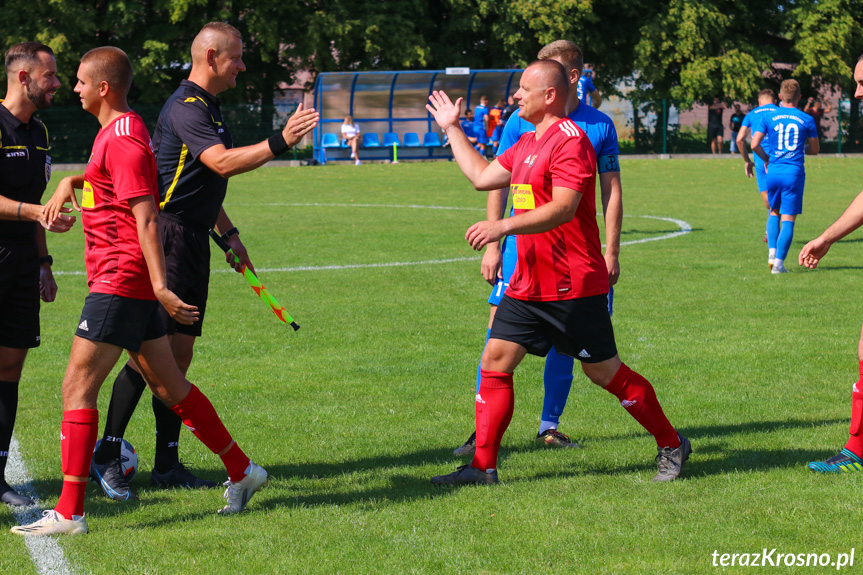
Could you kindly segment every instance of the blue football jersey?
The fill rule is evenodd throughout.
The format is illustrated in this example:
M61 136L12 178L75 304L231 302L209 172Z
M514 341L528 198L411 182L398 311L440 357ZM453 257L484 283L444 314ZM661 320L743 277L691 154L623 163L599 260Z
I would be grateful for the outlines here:
M480 104L475 108L474 113L474 120L475 130L484 131L484 125L483 118L489 114L489 108Z
M590 77L583 75L579 79L577 86L577 94L580 101L587 106L591 106L593 100L589 94L597 90Z
M754 133L755 129L759 124L759 118L772 110L779 109L774 103L770 103L755 108L747 113L740 127L750 128L750 132ZM763 169L764 162L757 154L753 154L756 168ZM771 150L769 141L766 137L761 144L765 152L769 155Z
M813 117L795 108L789 107L777 107L776 109L759 116L757 125L753 127L753 132L759 132L765 135L764 139L769 140L770 150L770 160L768 169L772 172L776 170L786 172L803 172L805 153L805 145L808 138L817 138L817 131Z

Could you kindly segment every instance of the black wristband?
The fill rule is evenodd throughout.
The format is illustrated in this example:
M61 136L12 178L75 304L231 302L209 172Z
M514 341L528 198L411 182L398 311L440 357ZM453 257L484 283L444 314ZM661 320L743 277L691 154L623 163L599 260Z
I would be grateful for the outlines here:
M277 132L272 136L268 139L268 144L271 151L275 157L277 157L288 151L290 147L285 140L281 132Z
M226 241L233 235L237 235L239 234L239 230L235 227L234 227L223 234L222 234L221 238L225 241Z
M42 265L47 263L50 266L54 265L53 264L53 258L51 255L47 255L39 258L39 264Z

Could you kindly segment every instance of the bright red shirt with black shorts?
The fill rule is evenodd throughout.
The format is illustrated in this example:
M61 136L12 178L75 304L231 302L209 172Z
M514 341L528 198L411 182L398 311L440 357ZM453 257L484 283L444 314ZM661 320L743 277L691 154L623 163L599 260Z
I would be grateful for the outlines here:
M549 127L540 140L536 141L534 132L523 134L519 141L496 159L501 165L512 173L511 188L515 216L552 201L552 187L563 187L575 190L582 194L574 219L551 230L538 234L520 234L516 237L518 257L515 270L506 293L512 298L528 301L560 301L605 294L609 292L608 273L601 251L601 245L595 207L596 159L594 150L585 132L569 119L565 117Z
M81 204L83 228L86 240L85 258L90 292L117 295L134 299L155 300L148 269L139 241L136 221L128 202L137 197L151 195L158 206L157 171L149 133L141 117L133 111L119 117L101 130L94 141L92 154L86 169L84 188Z

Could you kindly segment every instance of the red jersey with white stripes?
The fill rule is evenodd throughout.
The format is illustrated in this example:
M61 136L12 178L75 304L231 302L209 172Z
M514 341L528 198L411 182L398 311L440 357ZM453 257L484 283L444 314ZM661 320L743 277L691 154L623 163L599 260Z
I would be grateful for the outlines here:
M155 300L147 265L144 259L138 236L136 221L128 201L143 196L152 196L157 207L159 202L156 163L148 130L140 116L131 112L119 117L101 130L94 141L92 153L85 172L85 181L81 204L82 212L82 224L86 241L85 257L90 291L138 299Z
M515 270L506 293L512 298L529 301L555 301L588 297L607 293L609 289L607 269L602 254L595 207L596 163L595 152L585 132L567 117L550 126L537 142L535 132L523 134L517 142L496 160L512 174L511 191L515 216L552 201L552 187L564 187L582 193L574 219L546 232L538 234L520 234L516 237L518 257Z

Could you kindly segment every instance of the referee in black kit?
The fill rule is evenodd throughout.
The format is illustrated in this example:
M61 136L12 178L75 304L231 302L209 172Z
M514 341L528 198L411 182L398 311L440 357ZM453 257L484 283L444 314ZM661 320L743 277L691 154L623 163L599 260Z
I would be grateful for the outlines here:
M242 37L237 29L227 23L215 22L204 26L192 43L192 66L188 80L184 80L162 108L153 138L159 175L160 205L160 233L165 253L168 288L184 301L198 308L201 320L190 326L178 325L163 312L174 357L184 375L192 360L195 341L202 334L208 291L210 253L208 231L215 228L239 259L237 264L230 255L225 258L239 272L245 264L254 270L239 235L222 206L230 176L254 170L287 151L316 126L319 116L313 109L303 110L301 105L282 131L255 145L234 148L230 132L221 115L218 94L236 86L236 76L244 70ZM144 380L129 361L115 380L102 442L94 455L91 477L101 477L102 486L107 495L119 500L130 499L128 483L122 473L119 459L122 437L146 385ZM214 482L195 477L179 460L178 449L181 420L158 400L152 402L156 423L156 454L151 479L155 486L198 488L216 486Z
M13 506L33 505L32 499L17 493L5 482L5 471L17 411L19 382L28 350L40 345L39 311L41 299L47 302L54 301L57 289L51 270L53 261L47 250L44 226L38 225L42 215L41 199L51 175L51 161L47 128L31 115L38 110L49 107L60 84L53 52L49 46L34 42L28 42L13 46L6 52L4 61L7 78L7 93L0 105L0 310L0 447L0 501ZM49 231L68 232L76 218L64 214Z

